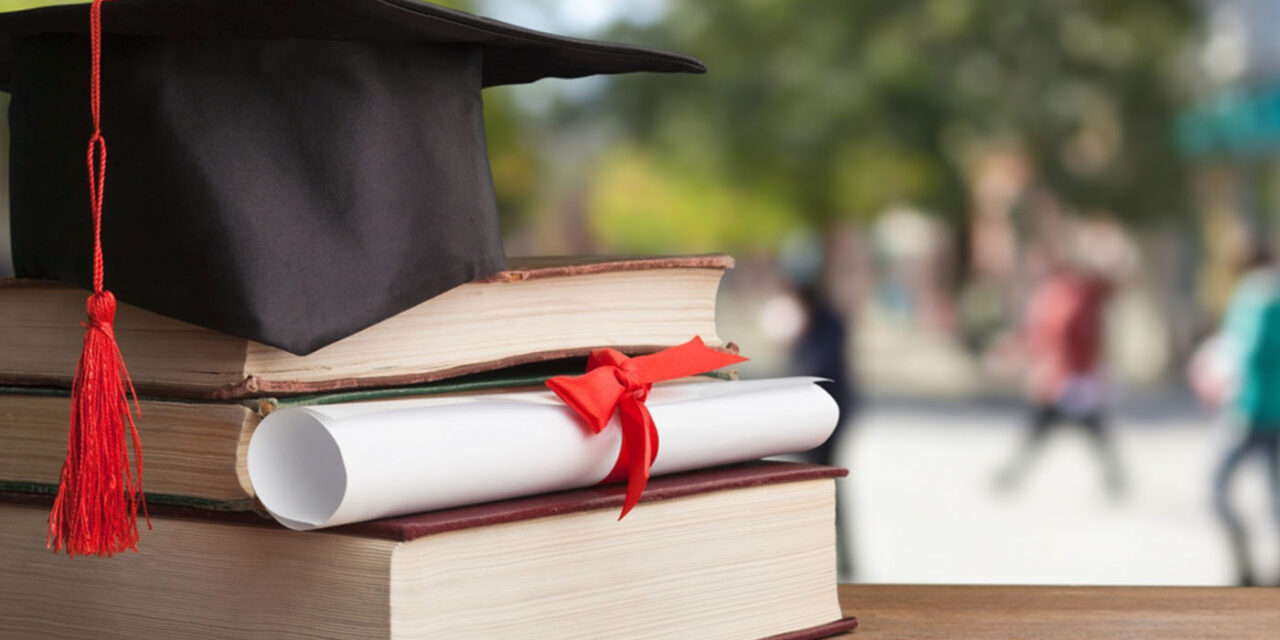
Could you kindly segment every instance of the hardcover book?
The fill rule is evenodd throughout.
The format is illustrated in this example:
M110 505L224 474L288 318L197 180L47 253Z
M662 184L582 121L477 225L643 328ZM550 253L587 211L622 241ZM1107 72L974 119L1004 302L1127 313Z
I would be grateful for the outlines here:
M313 406L404 398L473 394L540 388L548 376L581 372L585 364L580 357L461 377L418 386L359 390L299 396L254 398L235 401L198 402L145 396L140 399L136 423L146 447L145 487L148 501L221 510L249 510L254 508L254 493L246 467L247 448L254 430L265 416L282 407ZM59 470L66 453L70 406L68 389L29 387L0 387L0 491L54 493L59 481Z
M726 255L658 258L511 258L510 268L490 277L460 286L360 332L304 356L216 332L122 304L117 313L114 330L137 391L144 394L212 399L316 393L345 389L412 385L516 365L585 354L595 347L612 347L628 353L643 353L682 343L697 334L711 347L725 346L715 331L715 298L721 276L734 262ZM0 384L69 388L84 337L85 292L48 282L0 280Z
M835 577L834 478L845 474L843 469L778 462L758 462L653 479L640 505L622 522L616 520L623 489L616 487L586 489L357 524L308 534L289 531L254 515L155 508L143 548L111 559L79 558L72 562L48 552L41 541L47 510L41 504L0 504L0 612L6 638L27 639L307 639L544 638L561 640L606 638L687 639L817 638L850 630L857 621L841 617Z

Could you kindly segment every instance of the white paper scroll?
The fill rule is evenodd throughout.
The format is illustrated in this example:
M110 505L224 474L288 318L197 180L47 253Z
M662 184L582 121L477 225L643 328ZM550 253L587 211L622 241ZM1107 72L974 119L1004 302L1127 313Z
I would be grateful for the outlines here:
M605 478L616 462L621 440L617 417L599 434L591 434L575 414L550 392L521 393L383 401L283 409L266 416L252 437L248 453L248 472L256 493L267 510L286 527L302 530L595 485ZM692 383L654 387L646 402L659 432L659 452L650 473L659 475L813 449L828 438L839 421L834 400L810 378L785 378L753 381Z

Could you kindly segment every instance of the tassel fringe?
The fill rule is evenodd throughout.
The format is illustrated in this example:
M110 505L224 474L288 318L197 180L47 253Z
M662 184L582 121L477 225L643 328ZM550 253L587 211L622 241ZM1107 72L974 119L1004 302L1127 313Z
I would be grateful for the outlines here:
M49 518L47 546L55 551L65 550L69 556L84 555L110 556L126 550L136 551L138 539L137 512L140 505L145 510L141 483L142 463L139 435L128 403L131 396L135 412L138 408L132 384L115 340L113 324L116 307L114 296L108 290L92 294L87 303L88 318L83 351L74 377L67 457L62 467L58 494ZM128 448L133 447L132 470Z

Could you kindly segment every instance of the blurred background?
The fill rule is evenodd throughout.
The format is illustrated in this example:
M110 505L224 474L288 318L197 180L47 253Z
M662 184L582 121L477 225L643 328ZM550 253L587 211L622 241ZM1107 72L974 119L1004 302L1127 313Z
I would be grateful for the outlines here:
M738 258L719 300L720 332L751 358L743 377L812 373L835 378L845 418L832 449L814 455L852 469L841 490L844 579L862 582L1265 584L1280 581L1280 507L1267 472L1275 439L1224 472L1223 462L1249 432L1229 398L1232 375L1214 342L1245 264L1262 264L1280 236L1280 49L1280 4L1266 0L974 0L746 0L736 1L475 0L452 5L538 29L675 49L703 59L707 76L642 76L552 82L486 91L489 142L509 255L727 252Z
M711 69L705 76L634 75L485 90L490 153L508 255L731 253L738 261L720 288L719 333L751 358L741 376L818 375L829 378L844 418L834 440L807 458L850 468L839 489L842 580L858 582L1165 584L1280 584L1280 278L1269 259L1280 238L1280 37L1280 3L1273 0L685 0L452 0L441 3L541 30L667 48L697 56Z

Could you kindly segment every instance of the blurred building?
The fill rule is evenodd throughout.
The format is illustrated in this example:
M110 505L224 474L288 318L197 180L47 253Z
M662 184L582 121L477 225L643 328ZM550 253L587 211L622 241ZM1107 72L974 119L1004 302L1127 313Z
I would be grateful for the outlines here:
M1200 99L1181 114L1175 125L1179 149L1198 166L1194 192L1202 217L1206 257L1201 274L1201 301L1213 311L1220 311L1229 291L1237 258L1252 245L1278 246L1277 218L1280 213L1280 40L1274 36L1280 29L1280 4L1271 0L1202 0L1204 36L1197 56L1201 72Z

